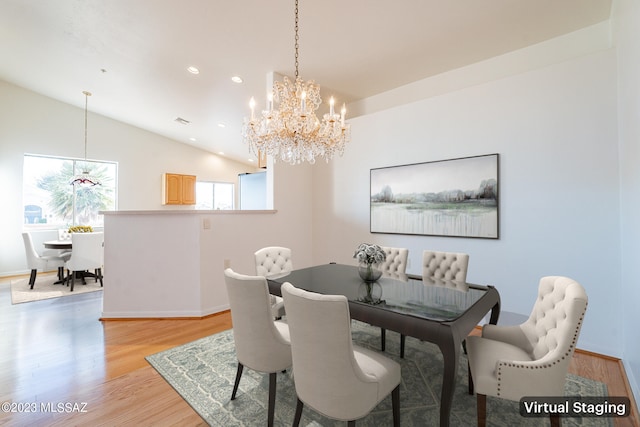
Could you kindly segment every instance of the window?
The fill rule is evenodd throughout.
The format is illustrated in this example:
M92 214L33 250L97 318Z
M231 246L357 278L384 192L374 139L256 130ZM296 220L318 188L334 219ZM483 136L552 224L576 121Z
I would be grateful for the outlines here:
M196 209L207 210L230 210L234 209L234 183L197 181L196 184Z
M94 227L103 227L103 216L98 214L99 211L115 210L117 197L116 193L117 171L117 164L113 162L101 162L32 155L25 155L23 173L23 200L25 229L47 229L66 228L73 225L88 225ZM82 187L69 184L73 176L80 173L86 169L101 181L102 185L93 187Z

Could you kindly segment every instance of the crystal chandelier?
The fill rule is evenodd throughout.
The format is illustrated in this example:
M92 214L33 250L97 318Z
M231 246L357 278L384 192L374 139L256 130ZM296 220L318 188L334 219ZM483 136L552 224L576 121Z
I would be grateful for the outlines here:
M304 161L314 163L317 158L324 158L327 162L336 154L343 155L345 145L350 139L350 126L344 122L346 110L344 103L340 114L335 114L333 96L329 102L330 112L324 115L321 122L315 114L321 103L320 88L313 80L306 82L299 77L298 45L298 0L295 0L295 82L285 76L282 82L275 82L272 93L268 96L267 108L257 118L255 112L255 99L250 98L251 118L245 119L242 131L243 140L249 144L250 149L258 158L262 154L270 155L277 159L293 164L298 164ZM279 103L278 108L274 108L274 102Z
M84 142L84 159L85 161L83 165L84 168L81 174L76 175L71 179L70 185L77 185L85 187L90 187L98 185L101 185L100 181L95 177L91 176L87 166L87 119L88 101L88 97L91 96L91 93L87 91L82 91L85 96L85 109Z

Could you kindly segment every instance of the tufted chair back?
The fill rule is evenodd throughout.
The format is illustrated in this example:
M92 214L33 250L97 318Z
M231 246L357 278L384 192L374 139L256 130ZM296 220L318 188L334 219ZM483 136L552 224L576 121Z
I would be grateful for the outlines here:
M289 272L293 270L292 257L291 249L283 247L272 247L266 247L254 252L256 269L256 275L267 277L284 273Z
M464 253L458 253L431 251L423 251L422 273L422 277L427 278L451 280L465 282L466 280L469 259L469 255Z
M523 324L512 326L484 325L481 337L467 337L467 348L472 379L470 390L475 386L478 396L478 412L479 422L487 414L480 410L486 406L486 395L517 401L526 396L562 396L569 365L574 352L587 306L588 300L585 290L579 283L569 278L560 276L548 276L539 280L538 295L530 316ZM557 417L552 416L552 425L557 425Z
M567 364L573 352L582 324L582 320L587 304L587 296L581 285L569 278L557 276L548 276L541 279L539 285L538 296L528 320L520 326L524 335L530 345L526 349L530 352L533 359L539 359L551 353L555 353L558 357L567 356Z
M391 276L404 275L406 272L408 257L408 249L404 248L382 247L386 255L386 260L379 266L384 276Z

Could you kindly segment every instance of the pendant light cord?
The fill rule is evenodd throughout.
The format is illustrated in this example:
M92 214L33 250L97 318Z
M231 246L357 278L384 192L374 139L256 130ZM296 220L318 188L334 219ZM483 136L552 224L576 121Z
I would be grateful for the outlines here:
M87 126L88 120L87 122L88 101L88 97L91 96L91 93L87 91L82 91L85 96L85 112L84 141L84 159L86 163L87 157Z

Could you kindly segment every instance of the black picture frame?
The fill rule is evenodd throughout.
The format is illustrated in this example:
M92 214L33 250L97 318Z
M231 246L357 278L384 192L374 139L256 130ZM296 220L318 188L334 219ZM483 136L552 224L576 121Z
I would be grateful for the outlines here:
M370 233L418 235L473 238L499 239L499 153L370 169Z

